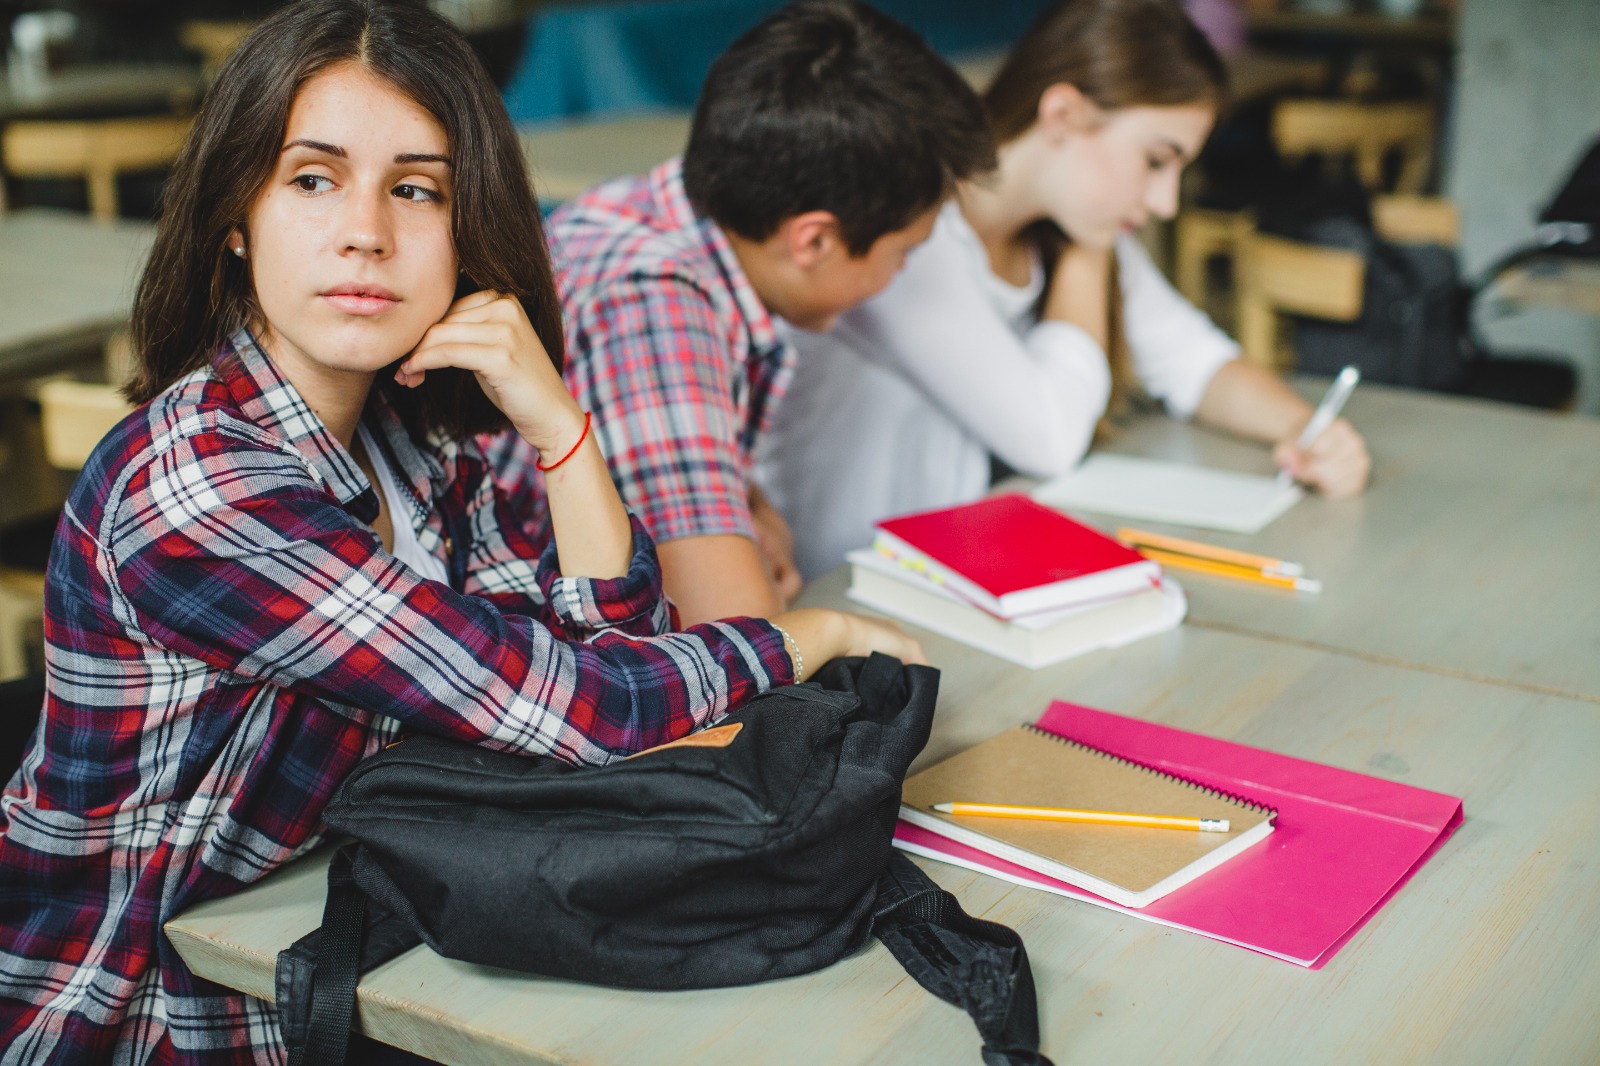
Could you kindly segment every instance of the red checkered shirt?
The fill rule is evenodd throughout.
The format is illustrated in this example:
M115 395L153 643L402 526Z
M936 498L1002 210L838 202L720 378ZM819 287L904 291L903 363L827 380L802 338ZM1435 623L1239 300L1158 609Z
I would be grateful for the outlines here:
M321 841L321 812L348 770L406 727L506 749L595 764L684 735L793 675L780 634L764 620L728 620L671 634L652 543L637 524L630 573L610 582L559 577L553 546L538 558L526 527L494 489L476 445L415 444L379 396L364 417L415 509L392 520L410 521L421 547L445 563L451 582L428 581L384 551L371 529L377 494L354 462L245 332L213 360L123 421L96 449L68 500L48 569L46 613L48 683L40 733L0 799L0 1064L284 1062L276 1017L269 1005L193 976L162 933L162 923L200 900L232 894Z
M596 433L622 496L656 541L715 534L755 535L747 499L756 450L793 373L793 348L783 342L718 225L696 214L683 189L680 160L670 160L641 178L620 179L599 186L554 212L547 229L565 310L568 384L583 406L594 413ZM508 493L539 492L534 452L512 433L489 444L490 459Z

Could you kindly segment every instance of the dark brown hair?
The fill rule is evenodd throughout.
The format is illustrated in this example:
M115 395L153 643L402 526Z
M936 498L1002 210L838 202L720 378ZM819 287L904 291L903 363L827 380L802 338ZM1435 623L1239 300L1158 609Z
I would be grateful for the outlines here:
M957 182L994 167L994 143L979 100L966 82L913 31L871 7L848 0L801 0L773 13L739 38L714 62L700 94L683 163L684 188L697 210L728 230L751 240L766 240L787 219L810 210L827 210L839 219L842 240L851 255L864 255L879 237L904 228L948 196Z
M1226 95L1227 73L1220 55L1174 0L1065 0L1042 15L1010 52L982 99L999 144L1021 137L1035 124L1042 95L1055 84L1071 84L1104 112L1132 106L1220 105ZM1122 408L1133 377L1122 321L1120 291L1113 267L1107 353L1112 372L1113 390L1108 412L1115 414ZM1046 293L1054 266L1069 238L1053 221L1041 220L1028 227L1027 238L1038 247L1046 273Z
M452 161L452 235L462 275L457 295L486 288L516 296L558 369L564 360L561 316L537 204L515 134L494 85L471 48L451 24L419 3L400 0L302 0L273 13L250 34L221 68L165 188L157 238L136 293L132 322L135 368L126 394L136 403L148 401L177 379L203 366L229 335L259 317L248 265L226 251L229 230L244 223L250 206L275 167L293 101L304 82L333 64L352 60L395 86L431 114L445 131ZM456 438L503 428L508 423L465 370L429 371L423 386L405 390L383 373L376 379L414 435L437 431Z

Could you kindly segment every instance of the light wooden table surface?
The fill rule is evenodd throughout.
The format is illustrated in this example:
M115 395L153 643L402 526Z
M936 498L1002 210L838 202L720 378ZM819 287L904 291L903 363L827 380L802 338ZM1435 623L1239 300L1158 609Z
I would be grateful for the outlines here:
M0 381L15 380L58 368L61 357L97 348L110 332L127 321L134 290L154 236L154 225L140 222L96 223L84 215L61 211L31 209L0 215Z
M1514 303L1576 312L1600 317L1600 261L1549 256L1541 260L1510 270L1495 283L1492 292L1495 297Z
M1596 576L1578 571L1593 534L1597 424L1363 387L1349 407L1379 453L1378 479L1365 499L1343 505L1308 499L1253 540L1303 561L1330 586L1320 599L1277 598L1271 591L1187 579L1193 620L1174 632L1031 672L928 633L918 633L943 676L939 715L922 766L1040 713L1051 698L1062 698L1464 797L1467 821L1424 869L1320 972L930 861L923 865L975 914L1013 925L1027 941L1038 985L1045 1049L1058 1063L1592 1063L1600 1060L1600 813L1593 768L1600 751L1600 699L1556 690L1594 684ZM669 1064L976 1063L979 1041L965 1014L930 997L876 944L819 973L746 989L675 993L633 993L534 978L444 960L421 948L372 973L361 986L361 1023L369 1034L450 1063ZM320 922L326 853L307 857L237 896L200 905L166 926L184 960L201 976L270 999L275 953ZM1264 463L1259 451L1159 418L1124 433L1117 448L1243 467ZM843 605L844 573L837 572L806 590L807 605Z
M1428 865L1321 971L1309 971L1251 952L933 862L922 863L971 913L1013 925L1027 941L1038 986L1045 1049L1057 1063L1413 1063L1589 1063L1600 1059L1600 903L1593 877L1600 860L1600 810L1594 801L1593 755L1600 750L1600 714L1588 704L1195 627L1033 673L929 635L926 647L947 670L934 737L923 760L940 758L1040 712L1057 696L1465 797L1467 821ZM541 979L444 960L421 948L370 974L359 993L365 1031L448 1063L673 1064L976 1064L979 1041L966 1015L923 992L877 944L820 973L744 989L674 993L626 992ZM274 954L320 921L326 853L318 853L235 897L202 904L167 926L188 966L207 978L270 999ZM834 575L811 593L812 601L839 602L843 575Z
M88 115L97 116L162 112L191 105L199 92L202 69L194 64L154 64L108 63L71 67L53 74L37 84L22 86L11 85L0 65L0 122L21 118L51 118Z
M566 121L519 129L523 153L533 171L536 192L547 205L573 199L588 188L615 177L642 174L668 158L682 153L687 144L692 115L686 111L665 111L659 113ZM1325 74L1326 62L1250 52L1229 61L1235 101L1270 92L1317 84ZM982 87L997 71L1003 57L997 53L967 56L954 62L956 68L973 86Z
M523 153L533 171L535 188L541 200L552 205L574 198L592 186L617 176L642 174L671 157L682 153L687 143L691 117L687 112L665 112L658 114L566 122L558 125L525 128L519 132Z
M1600 420L1363 384L1354 393L1344 413L1366 436L1375 458L1371 486L1360 499L1335 502L1311 495L1253 537L1084 514L1102 529L1136 525L1297 561L1325 584L1321 595L1287 593L1200 575L1179 575L1190 596L1190 622L1581 699L1600 703L1600 569L1592 555L1600 536ZM1272 472L1264 449L1163 418L1142 419L1110 443L1112 450L1262 473ZM1314 401L1327 383L1307 379L1298 385Z

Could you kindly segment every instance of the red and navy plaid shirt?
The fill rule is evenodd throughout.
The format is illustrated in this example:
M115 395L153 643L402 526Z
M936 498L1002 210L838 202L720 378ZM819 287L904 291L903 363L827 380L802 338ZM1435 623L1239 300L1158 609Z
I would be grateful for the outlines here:
M775 330L773 319L751 286L720 227L695 213L684 191L679 159L664 163L642 178L625 178L600 185L555 211L547 228L565 311L567 353L566 380L582 406L592 411L600 443L623 498L657 542L702 535L755 535L747 500L757 447L793 374L794 352ZM491 461L509 494L538 490L534 451L513 433L489 444Z
M559 577L553 547L537 558L528 531L494 489L475 445L415 444L376 394L364 416L415 508L407 515L423 548L446 563L451 583L428 581L384 551L368 525L377 513L375 488L246 332L213 360L126 419L99 445L71 493L47 577L48 686L40 733L0 800L0 1063L239 1063L285 1059L272 1007L191 975L162 933L162 923L195 902L236 892L321 841L324 805L355 763L407 727L495 747L596 764L680 736L721 716L759 692L793 678L780 633L763 620L725 621L670 634L652 543L637 525L630 573L610 582Z

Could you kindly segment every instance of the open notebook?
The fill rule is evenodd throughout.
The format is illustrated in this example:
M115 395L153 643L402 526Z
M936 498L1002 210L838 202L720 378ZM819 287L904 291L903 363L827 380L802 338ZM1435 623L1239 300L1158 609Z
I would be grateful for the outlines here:
M1302 498L1304 492L1297 486L1280 484L1275 477L1246 474L1194 465L1096 453L1074 471L1040 485L1031 493L1040 503L1070 511L1084 511L1248 534L1258 532Z
M1175 775L1156 770L1027 724L1011 729L910 777L903 788L901 819L939 835L1134 908L1143 907L1227 861L1273 832L1274 810L1222 791L1205 789ZM935 803L964 802L1115 811L1229 820L1230 831L1222 833L950 815L932 810Z

